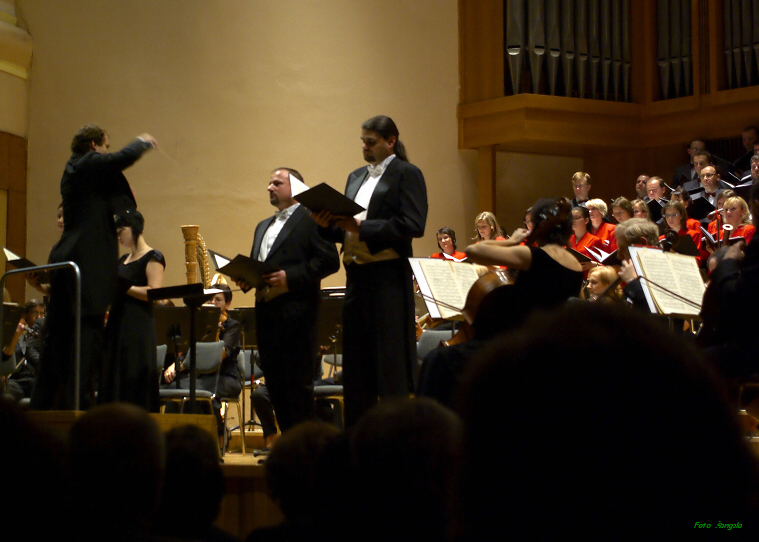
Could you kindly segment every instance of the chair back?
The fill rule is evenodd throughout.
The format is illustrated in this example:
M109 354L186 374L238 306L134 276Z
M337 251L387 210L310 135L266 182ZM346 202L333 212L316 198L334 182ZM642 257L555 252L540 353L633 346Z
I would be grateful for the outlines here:
M334 367L342 367L342 354L326 354L321 357L323 362Z
M159 372L163 371L167 350L167 344L163 344L156 347L157 355L157 365Z
M242 378L244 384L249 377L249 369L250 371L249 360L246 365L246 356L244 350L240 350L237 357L237 363L238 369Z
M421 335L417 343L417 357L421 360L430 352L439 346L441 341L451 339L453 332L450 330L436 330L425 330Z
M217 341L215 342L201 342L197 343L197 351L196 368L198 374L203 374L214 373L218 371L221 365L223 355L224 341ZM184 366L188 366L189 360L187 360Z

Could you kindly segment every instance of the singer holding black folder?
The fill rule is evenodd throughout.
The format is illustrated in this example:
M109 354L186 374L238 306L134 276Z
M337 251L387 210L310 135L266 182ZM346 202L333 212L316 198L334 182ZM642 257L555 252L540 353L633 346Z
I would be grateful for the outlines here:
M367 210L354 217L336 217L325 210L313 216L327 239L343 243L343 259L346 271L346 293L343 314L344 337L343 368L346 427L350 427L381 398L409 396L411 368L416 359L412 273L407 258L412 256L412 239L423 236L428 211L426 187L422 172L408 161L395 124L388 116L376 116L362 124L361 140L364 160L370 164L352 172L347 179L345 195Z
M256 320L260 365L265 374L267 386L281 432L314 416L313 382L318 353L317 328L321 279L339 270L339 258L334 244L322 238L318 233L316 225L305 208L292 198L307 188L300 173L292 168L278 168L272 172L268 187L270 203L278 209L275 215L260 222L256 228L250 258L278 266L280 270L262 276L267 286L256 290ZM244 289L251 285L238 282Z

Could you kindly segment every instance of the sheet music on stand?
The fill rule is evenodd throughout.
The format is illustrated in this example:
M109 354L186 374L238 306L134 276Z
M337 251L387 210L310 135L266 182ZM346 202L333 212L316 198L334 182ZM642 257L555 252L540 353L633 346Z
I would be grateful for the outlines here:
M468 292L479 277L475 267L468 263L454 262L448 260L427 258L408 258L429 313L431 318L463 319L461 312L465 305ZM446 305L453 307L459 310L454 310Z
M632 263L638 275L647 302L652 313L689 319L699 316L705 288L695 257L670 252L666 253L656 247L628 247ZM675 292L679 297L669 292Z

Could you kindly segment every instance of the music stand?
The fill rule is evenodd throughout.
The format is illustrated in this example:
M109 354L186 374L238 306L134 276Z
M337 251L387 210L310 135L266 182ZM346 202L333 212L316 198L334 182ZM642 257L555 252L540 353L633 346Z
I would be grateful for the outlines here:
M245 356L246 347L248 344L257 346L256 321L256 316L255 307L239 307L227 311L228 316L240 323L242 339L241 338L243 356ZM242 404L243 420L240 420L240 425L233 427L229 430L231 432L245 425L255 425L252 419L244 423L245 405L245 381L246 375L243 375L243 383ZM250 370L251 374L246 376L250 378L251 390L253 385L254 361L251 350L250 363ZM244 430L242 433L244 439Z
M182 298L186 307L178 307L181 311L185 308L189 309L189 322L184 325L189 328L190 380L190 411L195 412L196 386L196 346L197 342L196 335L196 319L202 304L221 290L204 290L201 283L185 285L153 289L149 289L147 293L149 301ZM204 316L203 321L209 318L211 313L215 315L214 325L218 327L218 319L219 311L218 307L209 307ZM166 336L170 331L162 328L162 336Z
M241 326L242 340L242 344L243 352L246 348L246 345L257 345L256 326L256 316L255 307L239 307L235 309L229 309L227 312L229 317L239 322Z
M319 347L330 344L334 347L334 355L339 354L342 346L342 312L345 294L345 287L334 287L332 288L326 288L321 290L320 318L319 318L317 335Z

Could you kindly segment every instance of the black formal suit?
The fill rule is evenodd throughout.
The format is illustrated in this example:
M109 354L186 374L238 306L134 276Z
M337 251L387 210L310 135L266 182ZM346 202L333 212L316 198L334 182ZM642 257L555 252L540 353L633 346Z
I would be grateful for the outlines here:
M686 183L694 180L698 182L698 177L691 163L690 163L679 166L675 171L673 177L671 186L673 189L677 187Z
M283 432L298 423L313 417L314 409L313 389L314 367L318 354L317 329L321 279L339 270L339 259L335 245L320 236L308 210L299 205L286 221L267 255L265 262L277 265L285 271L288 291L268 301L256 296L256 324L261 369L265 372L267 386L280 428ZM257 260L265 232L276 218L270 217L256 226L251 258Z
M118 246L113 215L137 207L128 183L122 171L133 164L151 145L138 138L118 152L102 154L92 151L85 154L73 154L67 163L61 182L61 192L63 203L64 230L60 240L53 248L50 255L50 263L73 261L78 265L81 273L82 295L81 367L80 386L81 408L88 408L94 399L95 364L99 362L104 338L104 313L116 297L118 285ZM48 307L41 368L32 397L32 409L72 409L74 402L73 386L75 290L73 272L64 270L51 273L51 300Z
M715 327L712 338L713 347L708 353L718 362L721 373L730 378L743 378L759 372L759 360L756 355L759 350L759 277L759 236L754 236L745 249L745 258L740 262L735 259L724 259L713 272L710 284L705 294L702 309L702 316L705 322L711 322Z
M346 262L346 294L343 315L344 342L343 369L346 426L352 426L380 397L407 396L410 390L412 364L416 362L416 346L414 330L414 302L411 270L407 258L412 256L412 239L424 235L428 207L426 188L423 174L417 167L396 157L388 164L373 193L367 211L367 218L360 223L359 240L366 243L372 255L391 247L401 258L362 264ZM367 167L361 167L348 176L345 192L347 197L354 199L367 176ZM337 228L320 229L322 234L338 242L343 242L345 233Z

